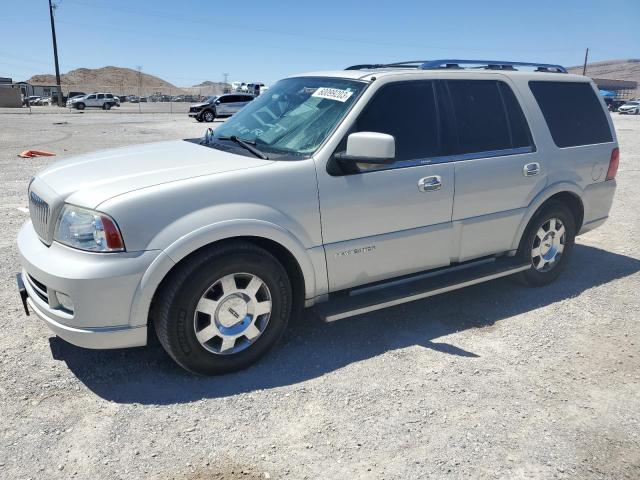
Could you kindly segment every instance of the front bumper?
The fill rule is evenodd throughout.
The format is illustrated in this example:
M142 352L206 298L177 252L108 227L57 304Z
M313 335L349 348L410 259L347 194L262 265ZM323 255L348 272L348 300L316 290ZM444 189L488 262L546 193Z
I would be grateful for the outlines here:
M189 117L193 117L194 118L199 116L201 112L189 112L188 115Z
M131 252L108 254L83 252L55 243L48 247L43 244L37 236L29 220L18 234L18 249L23 270L21 276L28 297L27 304L48 326L57 335L68 342L82 347L102 349L131 347L146 345L147 324L135 325L131 323L131 313L134 296L145 272L153 260L159 255L160 251Z

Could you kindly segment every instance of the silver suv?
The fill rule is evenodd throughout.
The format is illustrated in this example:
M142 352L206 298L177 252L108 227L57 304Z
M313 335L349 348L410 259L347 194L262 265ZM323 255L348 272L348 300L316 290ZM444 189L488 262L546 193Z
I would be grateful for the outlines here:
M32 179L28 191L31 217L17 237L22 266L17 282L27 311L33 310L57 335L74 344L90 348L142 347L153 330L170 356L183 367L199 374L216 374L240 369L254 362L279 340L290 318L313 306L324 321L333 321L513 274L529 285L540 286L554 281L568 265L576 235L600 226L608 217L616 185L618 148L611 120L594 84L583 76L570 75L560 66L513 63L492 61L475 68L463 68L480 62L455 60L350 67L346 70L301 75L283 79L227 121L201 138L134 146L72 158L49 167Z
M96 92L82 96L70 98L65 105L70 108L74 108L79 110L83 110L88 107L94 107L101 108L105 110L109 110L115 106L120 106L120 102L119 98L110 93L100 93Z

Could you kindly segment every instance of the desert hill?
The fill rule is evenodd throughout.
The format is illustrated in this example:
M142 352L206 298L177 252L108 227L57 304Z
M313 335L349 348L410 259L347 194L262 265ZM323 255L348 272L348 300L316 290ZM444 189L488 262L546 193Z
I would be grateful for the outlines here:
M636 81L640 86L640 59L621 59L619 60L611 60L588 63L586 72L587 76L594 78L621 80L627 80ZM569 73L582 74L582 66L568 67ZM635 94L636 96L640 95L640 87Z
M80 68L61 75L61 82L64 92L75 91L82 91L87 92L105 90L112 92L117 95L138 95L138 85L140 81L140 93L144 96L159 92L164 94L175 95L185 94L184 90L158 77L129 68L108 66L96 69ZM40 84L55 85L55 75L49 74L32 76L27 82L34 84Z

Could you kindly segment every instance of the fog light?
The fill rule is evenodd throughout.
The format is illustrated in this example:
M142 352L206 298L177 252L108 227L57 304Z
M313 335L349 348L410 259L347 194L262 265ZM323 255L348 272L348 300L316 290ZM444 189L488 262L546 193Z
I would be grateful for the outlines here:
M73 313L73 309L74 307L73 303L71 299L68 295L58 292L56 292L56 296L60 305L61 306L66 310L72 313Z

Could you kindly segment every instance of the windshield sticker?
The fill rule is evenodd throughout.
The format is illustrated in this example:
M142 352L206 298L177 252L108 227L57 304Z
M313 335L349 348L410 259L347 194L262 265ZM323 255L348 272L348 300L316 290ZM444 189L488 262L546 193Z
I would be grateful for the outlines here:
M316 90L311 96L316 97L338 101L344 103L352 96L353 92L348 90L339 89L335 88L321 87Z

